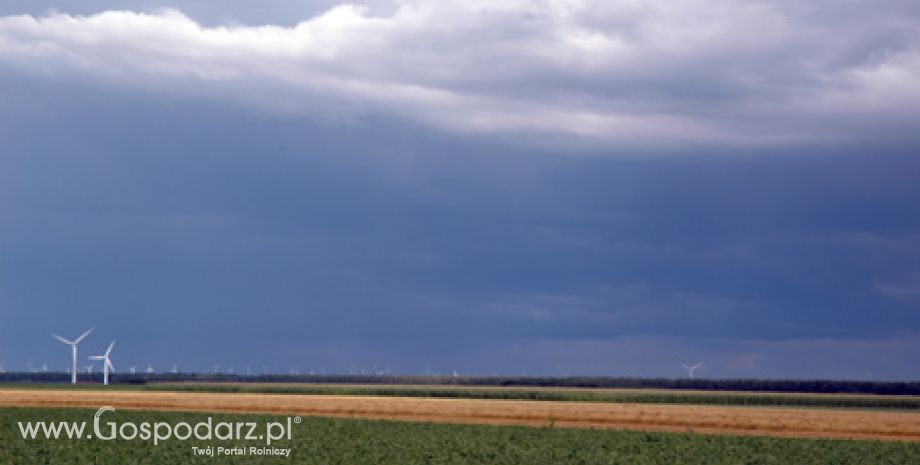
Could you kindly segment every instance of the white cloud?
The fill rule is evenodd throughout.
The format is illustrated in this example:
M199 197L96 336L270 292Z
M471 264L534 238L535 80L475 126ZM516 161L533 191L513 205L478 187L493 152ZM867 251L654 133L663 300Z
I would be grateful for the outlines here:
M341 5L293 27L241 26L204 27L175 9L149 13L109 11L86 17L55 13L42 17L18 16L0 17L0 66L45 74L55 79L88 79L154 91L217 97L276 111L293 111L323 118L348 119L377 114L400 117L452 131L587 141L623 147L714 146L749 146L807 142L832 143L912 138L920 118L920 15L909 1L878 7L868 2L703 1L559 0L525 1L402 0L387 16L376 16L361 6Z

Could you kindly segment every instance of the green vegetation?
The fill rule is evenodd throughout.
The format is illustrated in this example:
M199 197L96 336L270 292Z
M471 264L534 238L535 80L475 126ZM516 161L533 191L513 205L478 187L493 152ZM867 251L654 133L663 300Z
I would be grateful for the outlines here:
M848 464L920 464L920 444L888 442L788 439L591 430L470 425L453 425L342 419L306 418L294 427L291 441L280 441L274 446L292 449L292 457L195 457L192 452L192 446L262 446L260 441L180 441L172 439L155 446L140 440L22 440L17 421L85 421L91 433L93 411L69 409L24 409L0 408L0 463L7 465L51 464L55 465L190 464L340 464L346 465L479 464L668 464L767 464L788 465ZM182 421L194 424L210 416L217 422L252 422L283 421L283 417L123 411L105 415L104 421L141 423L163 421L174 425Z
M521 388L498 387L426 386L335 385L237 383L153 383L145 385L142 389L193 392L255 393L319 395L355 395L520 400L594 402L691 404L714 405L795 407L880 409L920 410L920 398L887 396L748 393L642 390Z

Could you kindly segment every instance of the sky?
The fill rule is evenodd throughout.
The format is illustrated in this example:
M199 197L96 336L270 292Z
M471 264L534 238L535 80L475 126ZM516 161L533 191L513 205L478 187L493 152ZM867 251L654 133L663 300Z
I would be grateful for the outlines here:
M681 363L703 362L697 377L920 380L920 5L913 1L821 0L817 1L401 0L345 4L334 1L9 1L0 3L0 366L9 371L42 365L63 371L70 352L49 333L73 337L94 326L80 353L94 355L115 339L114 366L192 370L368 372L682 377Z

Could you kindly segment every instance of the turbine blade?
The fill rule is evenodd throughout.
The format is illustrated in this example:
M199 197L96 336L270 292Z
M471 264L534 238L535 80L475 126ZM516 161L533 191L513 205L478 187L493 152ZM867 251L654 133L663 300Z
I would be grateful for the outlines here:
M94 330L94 327L92 327L81 335L72 343L77 344L81 341Z
M105 356L89 356L88 359L93 360L104 360L105 358Z
M115 345L115 341L112 341L108 347L108 348L105 353L106 356L108 356L111 352L113 348Z
M109 368L111 371L115 371L115 368L111 361L108 359L106 359L106 364Z
M51 335L58 340L66 344L70 345L74 344L74 342L66 339L57 335L52 333Z

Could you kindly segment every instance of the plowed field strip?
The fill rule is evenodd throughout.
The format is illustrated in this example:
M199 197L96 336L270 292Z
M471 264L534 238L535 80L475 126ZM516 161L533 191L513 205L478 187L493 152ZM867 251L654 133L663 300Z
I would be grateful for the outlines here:
M541 426L550 422L558 427L634 429L653 431L693 431L698 433L758 435L789 437L835 438L920 441L920 414L916 413L840 410L650 404L578 403L571 402L345 396L326 396L271 394L236 394L167 392L88 391L3 389L0 393L0 407L48 407L97 408L106 405L121 409L237 413L250 413L363 418L456 423L511 424Z

